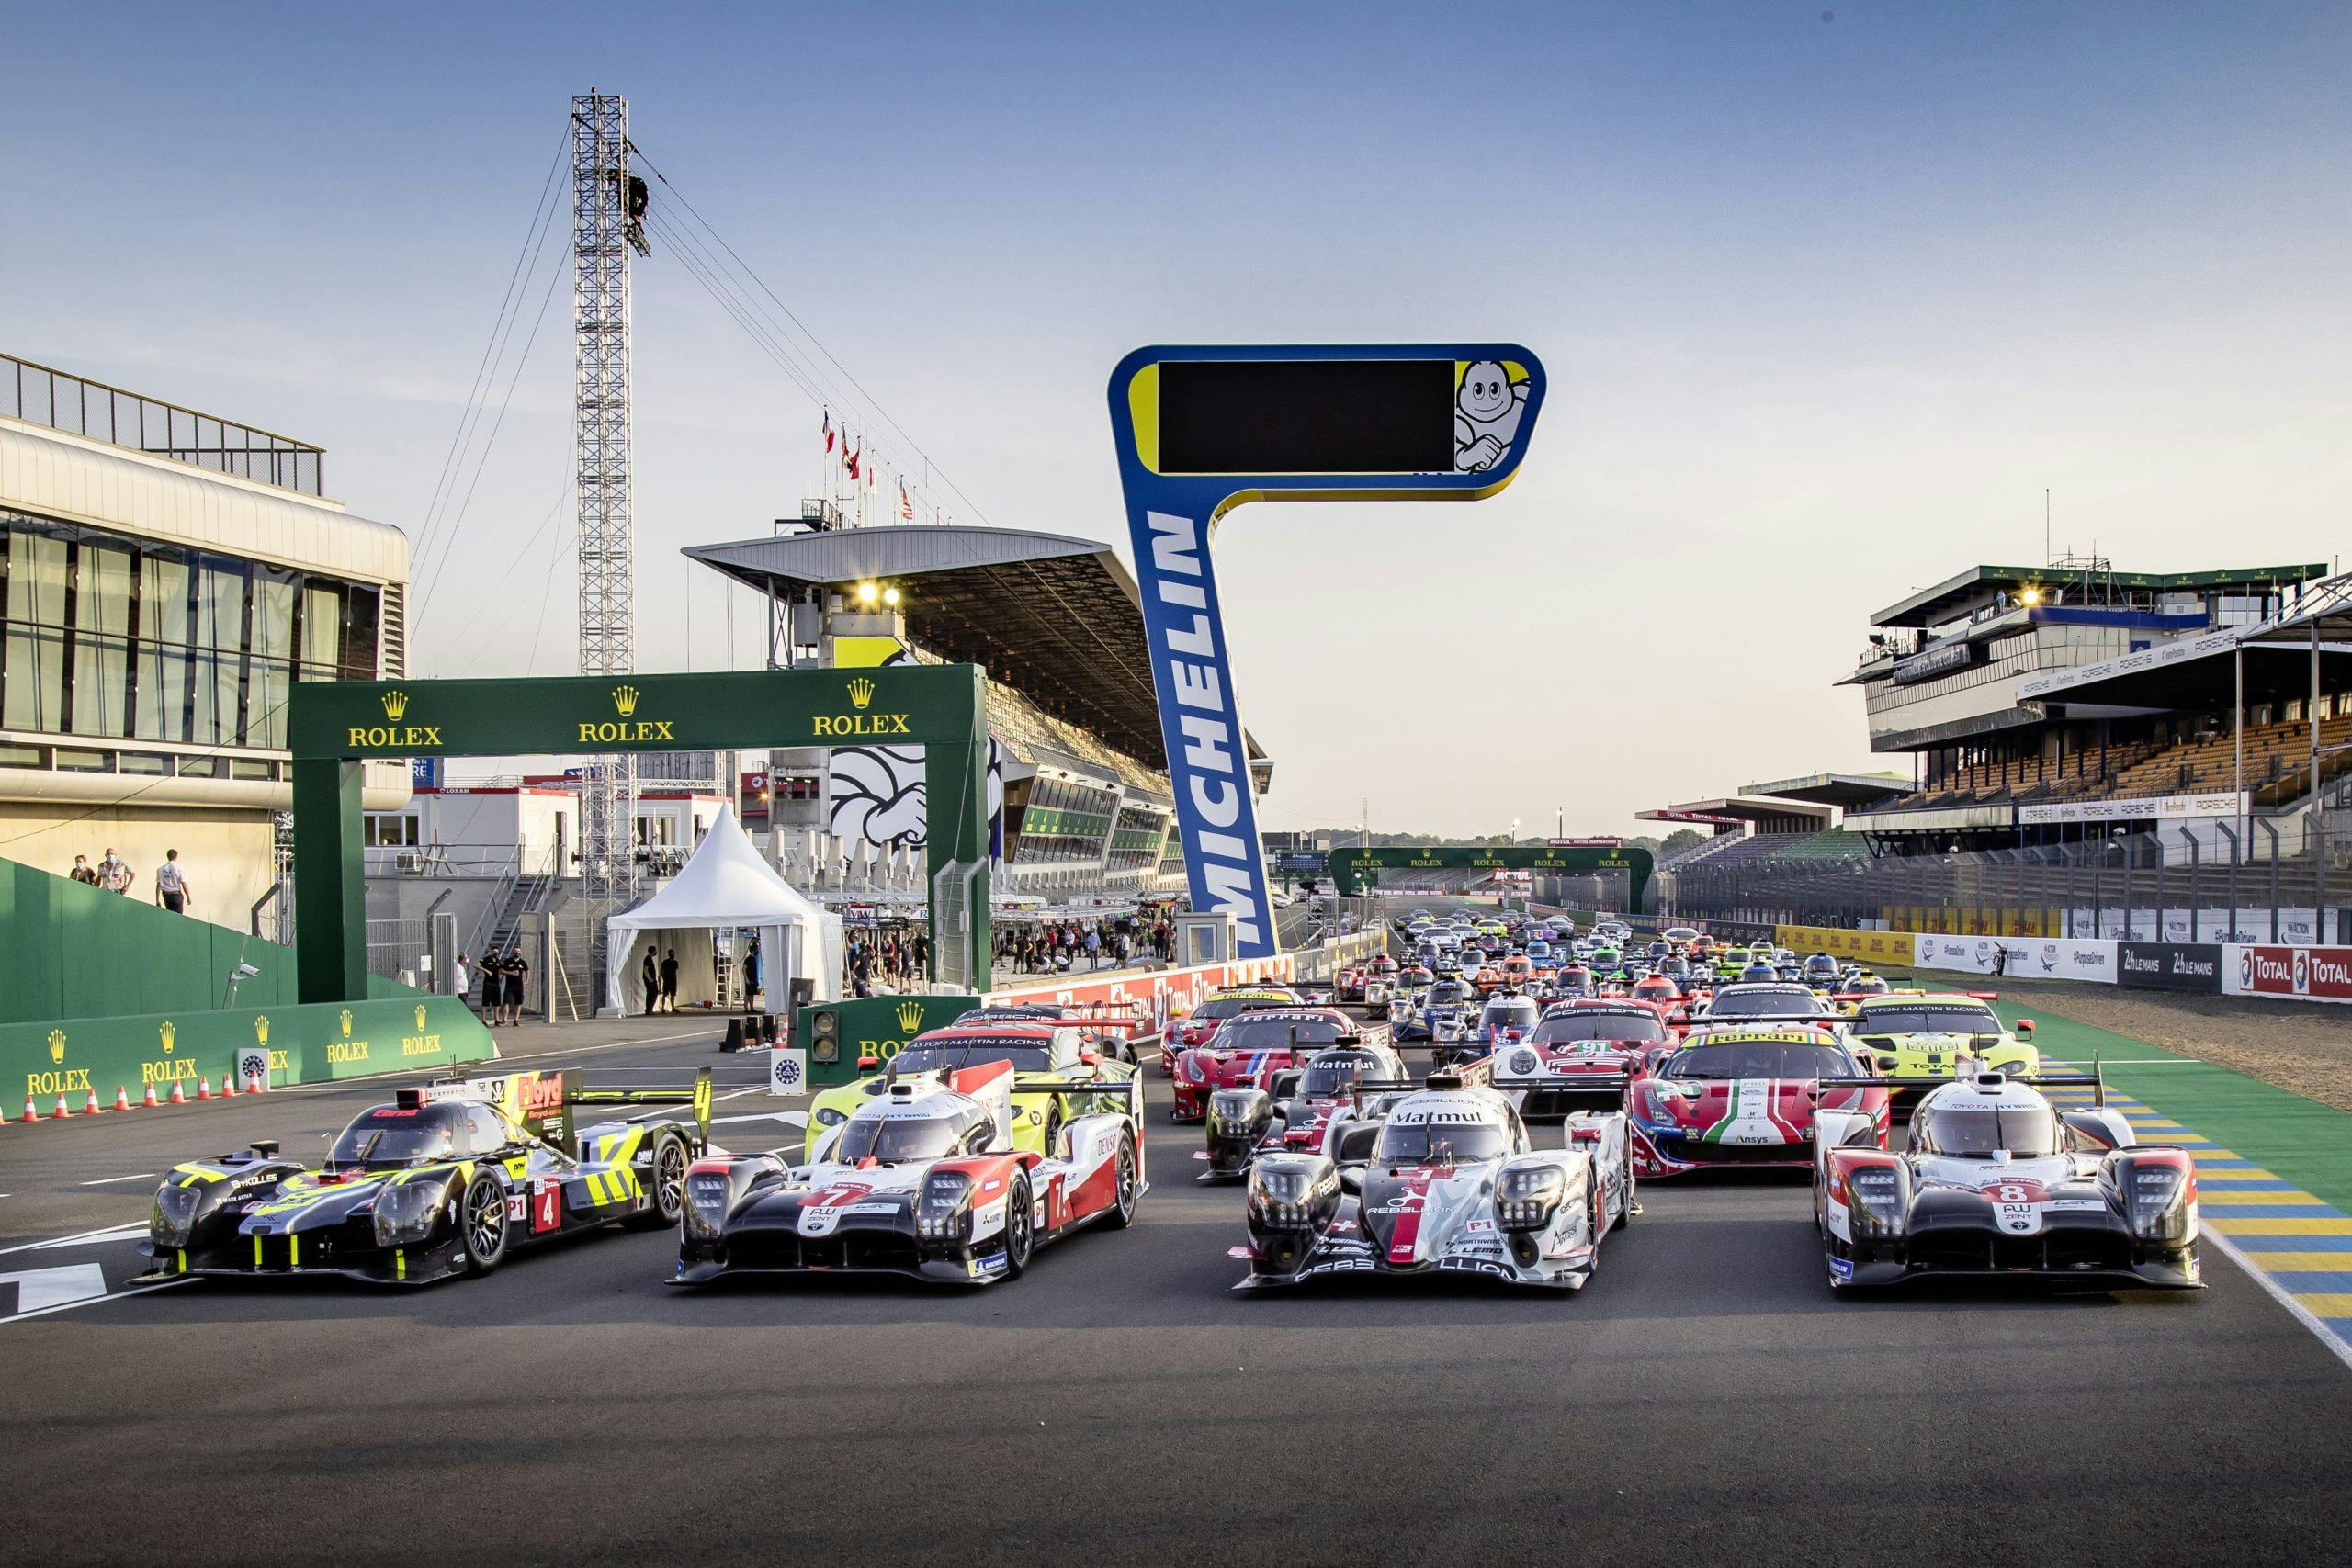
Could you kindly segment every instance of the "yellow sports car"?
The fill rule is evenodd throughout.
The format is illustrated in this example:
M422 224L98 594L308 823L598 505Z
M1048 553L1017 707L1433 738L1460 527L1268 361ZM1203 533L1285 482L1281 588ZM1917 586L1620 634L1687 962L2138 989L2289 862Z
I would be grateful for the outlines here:
M808 1163L820 1162L850 1115L870 1097L885 1092L889 1084L926 1077L941 1080L958 1071L1009 1061L1016 1069L1011 1099L1013 1147L1049 1156L1063 1124L1097 1108L1092 1101L1066 1095L1022 1093L1023 1085L1132 1078L1137 1070L1128 1063L1106 1058L1099 1044L1102 1030L1052 1020L1001 1020L972 1023L957 1022L922 1034L908 1043L881 1072L825 1090L811 1100L804 1155ZM1102 1097L1125 1104L1125 1093Z
M1962 1055L1973 1055L1984 1069L2029 1077L2038 1074L2041 1063L2038 1049L2027 1041L2035 1028L2031 1020L2019 1020L2014 1032L2005 1027L1990 1004L1992 993L1946 994L1890 994L1861 999L1856 1005L1849 1037L1857 1047L1871 1054L1878 1073L1888 1077L1951 1078L1956 1076ZM1896 1090L1890 1101L1896 1112L1904 1112L1928 1091L1912 1089Z

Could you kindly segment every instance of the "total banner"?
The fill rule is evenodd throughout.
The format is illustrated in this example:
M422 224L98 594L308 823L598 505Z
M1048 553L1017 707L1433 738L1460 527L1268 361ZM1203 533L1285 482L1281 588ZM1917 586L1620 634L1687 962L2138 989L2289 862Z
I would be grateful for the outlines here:
M1920 967L1988 975L2115 984L2117 979L2117 941L2089 939L2030 939L1919 933L1916 938L1916 964Z
M1774 927L1776 942L1805 957L1817 953L1887 966L1909 966L1917 961L1915 938L1912 932L1781 925Z
M2225 948L2222 984L2228 994L2279 997L2306 1001L2352 1002L2352 947L2233 944Z
M2221 943L2191 943L2126 941L2118 943L2118 983L2130 987L2213 994L2222 992L2224 949Z

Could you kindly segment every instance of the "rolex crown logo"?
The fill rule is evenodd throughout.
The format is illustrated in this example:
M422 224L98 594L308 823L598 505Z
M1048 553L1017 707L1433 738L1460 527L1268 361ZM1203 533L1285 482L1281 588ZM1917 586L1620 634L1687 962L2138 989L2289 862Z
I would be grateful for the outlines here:
M875 684L871 680L864 677L856 677L849 682L848 693L852 705L855 709L864 710L869 705L876 689Z
M625 717L633 715L640 696L639 690L632 685L623 684L613 689L611 694L618 714Z
M62 1065L67 1035L62 1029L52 1029L48 1035L47 1040L53 1065Z
M255 1017L254 1023L257 1043L266 1045L268 1038L269 1021L265 1013Z
M387 718L395 721L400 720L404 715L409 700L406 693L395 690L383 693L380 699Z
M346 1038L350 1036L353 1021L353 1015L350 1010L346 1008L340 1010L340 1023L342 1034Z
M159 1025L159 1034L162 1050L166 1054L172 1053L175 1047L175 1024L169 1021L164 1021Z
M421 1032L426 1029L427 1014L426 1008L422 1004L418 1004L414 1010L414 1014L416 1028Z
M919 1002L910 1000L900 1003L896 1010L896 1017L900 1030L910 1036L919 1030L923 1015L923 1006Z

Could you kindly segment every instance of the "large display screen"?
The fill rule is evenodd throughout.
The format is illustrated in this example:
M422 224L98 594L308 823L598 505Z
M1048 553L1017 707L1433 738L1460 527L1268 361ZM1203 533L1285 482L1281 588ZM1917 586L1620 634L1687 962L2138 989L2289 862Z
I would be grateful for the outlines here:
M1164 361L1159 367L1159 471L1164 474L1317 475L1453 472L1455 468L1456 366L1453 360Z

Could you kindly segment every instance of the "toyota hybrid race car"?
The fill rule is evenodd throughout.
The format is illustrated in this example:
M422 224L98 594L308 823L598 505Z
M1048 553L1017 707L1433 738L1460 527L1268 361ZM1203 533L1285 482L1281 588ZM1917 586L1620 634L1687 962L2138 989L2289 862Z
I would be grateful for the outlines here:
M1257 1010L1227 1021L1204 1046L1186 1050L1178 1056L1173 1087L1171 1119L1180 1122L1200 1121L1205 1117L1209 1097L1218 1089L1247 1087L1271 1090L1275 1075L1300 1066L1317 1048L1359 1033L1361 1026L1338 1008L1294 1008Z
M1953 1078L1963 1056L1973 1057L1980 1067L2016 1077L2030 1077L2041 1069L2039 1050L2018 1037L2033 1033L2033 1021L2020 1019L2014 1034L2005 1028L1990 1006L1991 993L1964 995L1893 995L1861 999L1856 1004L1849 1032L1859 1052L1883 1076L1930 1083ZM1926 1091L1917 1088L1895 1090L1892 1103L1897 1115L1907 1114Z
M1250 1273L1237 1289L1286 1285L1325 1276L1387 1277L1464 1273L1525 1285L1576 1289L1590 1279L1602 1236L1638 1213L1623 1113L1577 1114L1567 1122L1566 1148L1534 1151L1521 1118L1498 1087L1468 1086L1453 1074L1433 1074L1424 1084L1387 1097L1363 1116L1332 1116L1320 1151L1260 1155L1250 1168L1247 1198ZM1362 1083L1357 1091L1400 1086Z
M820 1091L810 1102L804 1156L813 1162L829 1157L832 1143L859 1106L889 1091L893 1084L998 1062L1011 1063L1015 1074L1012 1094L1012 1140L1016 1147L1039 1154L1048 1150L1060 1125L1080 1105L1057 1091L1061 1086L1102 1079L1119 1081L1135 1077L1138 1069L1124 1062L1105 1059L1094 1028L1042 1018L975 1022L969 1013L941 1028L915 1036L880 1073Z
M1829 1028L1809 1021L1779 1021L1711 1027L1696 1032L1648 1077L1634 1081L1628 1095L1634 1168L1645 1179L1724 1166L1807 1168L1813 1165L1815 1115L1820 1109L1849 1111L1868 1123L1876 1146L1886 1145L1888 1090L1875 1080L1864 1081L1860 1065Z
M1815 1167L1815 1218L1823 1235L1829 1284L1835 1289L1893 1284L1929 1275L2030 1276L2190 1290L2200 1285L2197 1174L2189 1155L2176 1147L2139 1145L2123 1115L2104 1107L2098 1074L2048 1076L2030 1081L1977 1068L1972 1060L1956 1079L1895 1080L1925 1091L1914 1114L1907 1148L1898 1155L1877 1146L1863 1118L1823 1111ZM2092 1085L2095 1105L2060 1114L2035 1085Z
M1524 1038L1499 1047L1482 1066L1486 1073L1538 1085L1510 1092L1523 1118L1532 1121L1558 1120L1578 1107L1622 1107L1624 1080L1644 1077L1674 1052L1677 1039L1654 1006L1628 999L1585 999L1554 1004Z
M1173 1077L1178 1055L1186 1049L1205 1043L1226 1021L1253 1009L1297 1007L1303 999L1297 992L1285 987L1224 991L1201 1002L1182 1019L1170 1018L1163 1032L1161 1043L1161 1067L1163 1076Z
M1347 1036L1311 1055L1302 1067L1275 1074L1270 1090L1249 1087L1218 1089L1209 1097L1204 1158L1209 1168L1201 1179L1239 1179L1261 1152L1320 1149L1329 1119L1354 1105L1354 1085L1363 1080L1400 1082L1407 1077L1400 1055L1384 1039Z
M278 1156L277 1143L175 1167L155 1192L144 1254L154 1261L143 1281L194 1276L337 1275L374 1282L414 1284L495 1269L514 1247L622 1222L647 1226L676 1225L689 1161L707 1146L711 1074L706 1066L691 1089L581 1089L579 1071L515 1074L398 1090L392 1103L371 1106L351 1120L317 1165ZM631 1120L597 1124L573 1136L570 1108L579 1104L692 1104L695 1122Z
M774 1155L706 1157L688 1168L679 1261L673 1283L699 1286L730 1274L813 1271L893 1271L945 1283L986 1284L1021 1275L1037 1247L1098 1221L1114 1229L1129 1225L1143 1190L1141 1083L1135 1077L1054 1086L1050 1092L1072 1102L1073 1113L1045 1155L1015 1147L1010 1134L1015 1069L1008 1061L891 1083L887 1093L869 1099L842 1124L828 1161L794 1167Z

